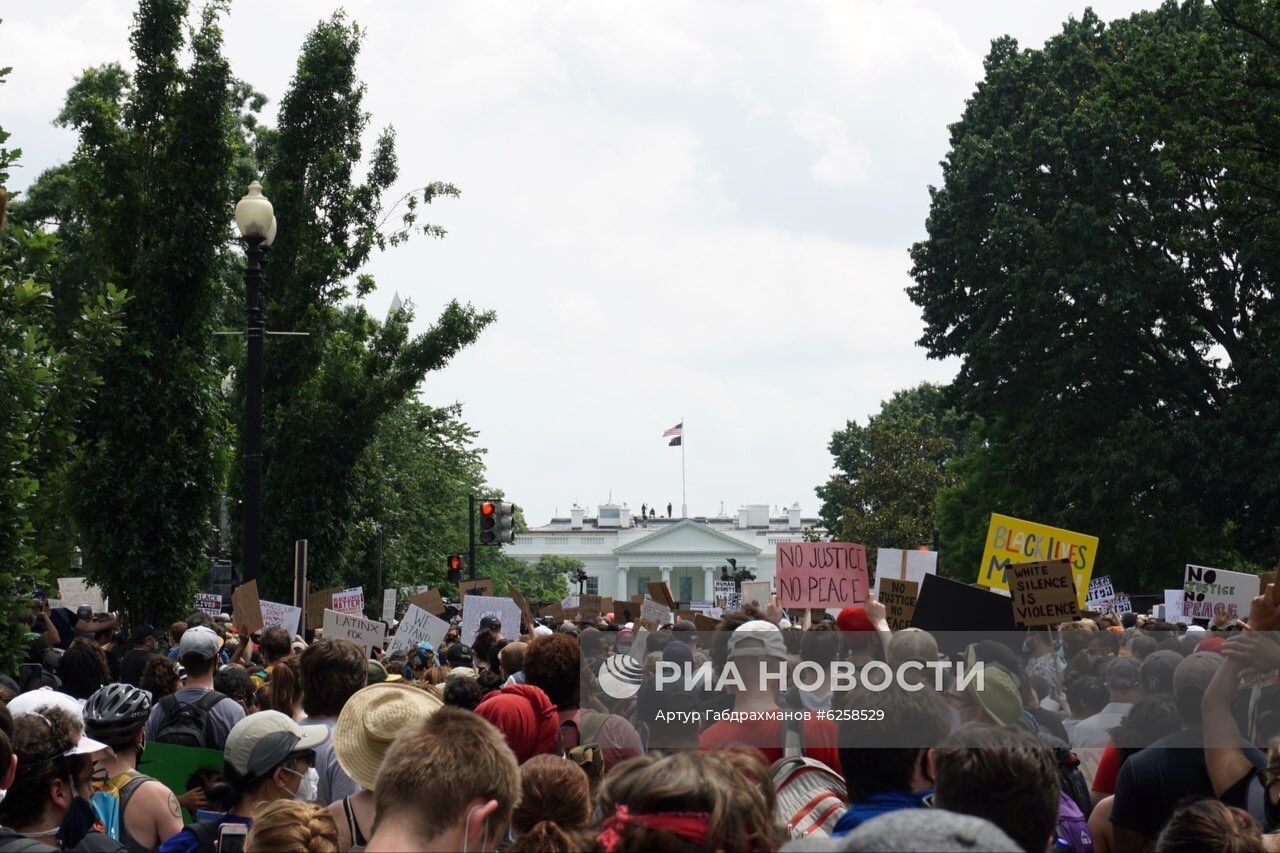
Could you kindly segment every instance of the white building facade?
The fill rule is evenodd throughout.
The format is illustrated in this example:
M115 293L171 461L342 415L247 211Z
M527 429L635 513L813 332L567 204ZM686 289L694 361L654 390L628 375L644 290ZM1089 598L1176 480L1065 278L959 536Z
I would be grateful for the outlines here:
M803 517L798 505L773 515L766 504L741 507L736 516L681 518L641 518L624 505L599 505L596 517L587 517L585 509L574 506L568 518L555 518L548 524L520 534L514 544L505 546L504 553L535 563L542 555L561 555L583 561L588 578L584 592L621 599L646 592L646 583L666 579L677 601L714 601L714 584L731 557L739 569L746 568L760 581L773 581L776 543L803 540L806 527L819 530L820 519Z

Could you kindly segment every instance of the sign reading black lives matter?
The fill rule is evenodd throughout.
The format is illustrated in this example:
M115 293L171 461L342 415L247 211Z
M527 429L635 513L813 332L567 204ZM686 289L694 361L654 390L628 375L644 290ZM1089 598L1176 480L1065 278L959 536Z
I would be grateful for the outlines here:
M1053 625L1076 618L1080 613L1069 559L1010 565L1008 569L1009 575L1012 579L1011 588L1015 621L1027 626Z

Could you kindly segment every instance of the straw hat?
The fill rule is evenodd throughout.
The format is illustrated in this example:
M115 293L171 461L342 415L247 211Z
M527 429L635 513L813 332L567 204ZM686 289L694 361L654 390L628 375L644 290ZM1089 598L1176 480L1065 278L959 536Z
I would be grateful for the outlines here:
M440 699L424 690L401 683L386 682L368 686L356 692L345 704L338 718L334 731L334 752L343 771L364 789L372 790L381 764L392 742L405 726L431 715L443 705Z

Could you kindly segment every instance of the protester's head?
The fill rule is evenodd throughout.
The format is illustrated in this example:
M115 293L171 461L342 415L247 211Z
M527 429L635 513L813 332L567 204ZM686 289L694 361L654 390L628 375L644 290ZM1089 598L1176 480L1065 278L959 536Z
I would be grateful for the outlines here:
M1141 669L1137 661L1130 657L1114 657L1107 668L1106 682L1109 692L1110 700L1114 702L1135 702L1140 692L1140 675Z
M852 715L839 724L840 760L850 801L857 801L882 791L911 792L930 788L935 776L930 755L932 748L942 743L950 732L951 720L947 704L937 693L930 690L908 690L894 683L880 691L871 690L860 683L842 697L842 708L884 712L877 719L853 719Z
M1247 812L1213 799L1205 799L1182 806L1175 811L1158 836L1152 849L1157 853L1203 853L1208 850L1222 853L1259 853L1268 849L1264 844L1261 832L1256 822Z
M446 678L443 684L443 701L445 705L469 711L474 711L483 698L485 691L477 679L467 674L453 673Z
M512 826L517 838L509 850L513 853L564 853L577 849L570 835L588 826L591 817L592 805L589 780L584 770L568 759L553 755L538 755L523 763L520 768L521 792L518 805L512 816Z
M144 689L121 683L112 683L97 690L87 701L83 710L84 730L89 737L107 744L118 754L128 750L140 748L144 739L143 730L152 706L150 695Z
M304 780L315 766L315 749L328 740L330 731L323 725L300 726L289 717L276 711L266 710L244 717L231 728L224 749L223 778L206 789L209 799L228 809L235 809L238 804L267 802L279 799L293 799L298 797Z
M50 705L37 707L32 713L22 713L13 719L12 751L18 757L16 773L0 806L0 824L19 830L29 827L58 825L72 809L77 797L86 796L87 775L93 770L89 753L105 748L104 744L82 737L82 723L66 708Z
M786 662L788 655L780 629L773 623L766 620L753 620L742 624L735 629L729 639L726 662L734 664L741 679L742 689L746 692L779 692L780 686L776 680L765 680L762 676L762 665L764 661Z
M486 630L480 630L474 639L471 648L475 669L487 669L490 653L498 640L495 634Z
M541 689L559 709L576 707L579 701L581 652L577 642L573 637L559 633L533 638L525 652L524 669L526 683Z
M350 698L340 713L334 731L334 752L339 764L348 777L367 790L373 790L378 771L393 741L406 726L428 718L444 705L435 694L403 683L381 683L363 688Z
M255 692L252 680L248 672L243 666L236 664L229 664L219 667L215 674L214 681L214 689L239 703L246 713L251 713L250 708L254 708Z
M488 694L474 709L477 714L495 725L502 733L513 753L521 764L535 756L552 752L557 746L559 719L555 706L541 689L527 684L518 684L505 687Z
M444 663L451 668L475 668L475 659L472 647L460 642L455 642L448 647L444 655Z
M186 630L183 634L178 647L178 661L186 668L188 683L204 679L211 675L218 660L218 656L223 644L222 640L213 629L204 625L197 625Z
M175 646L179 644L180 640L188 625L185 621L177 621L170 626L169 631L169 641L171 646Z
M337 826L333 818L327 810L313 803L282 799L264 803L257 808L245 844L246 853L337 853L339 846Z
M428 719L414 722L402 730L387 753L375 784L376 812L373 834L366 849L370 852L413 849L428 841L443 849L494 850L503 839L519 794L519 768L501 733L481 717L458 709L442 708Z
M348 699L366 685L368 672L365 650L351 641L343 639L323 639L309 646L301 655L300 668L302 691L302 708L309 717L337 717Z
M291 638L283 628L277 626L269 628L263 631L259 645L265 660L269 664L273 664L277 661L291 654L292 648Z
M1130 644L1130 648L1131 656L1141 664L1145 663L1146 659L1152 654L1156 652L1159 644L1154 638L1146 635L1139 634L1133 638Z
M157 636L158 632L155 626L148 624L143 624L134 628L129 637L129 644L132 648L148 650L155 650L157 643Z
M1156 650L1148 654L1142 663L1140 670L1140 679L1143 692L1148 695L1158 693L1171 696L1173 691L1173 677L1178 665L1184 657L1176 652L1168 650Z
M1120 752L1122 761L1130 755L1150 745L1161 738L1179 731L1182 727L1181 721L1170 695L1157 693L1144 696L1133 705L1118 725L1112 728L1110 732L1116 747Z
M1097 679L1090 676L1081 676L1067 683L1066 693L1069 709L1072 719L1083 719L1098 713L1105 707L1109 700L1109 692L1105 684Z
M1199 727L1201 720L1201 700L1206 689L1223 662L1223 658L1217 654L1209 652L1196 652L1186 657L1178 664L1173 677L1173 694L1176 707L1185 728L1192 729Z
M647 755L626 761L604 778L597 798L602 817L596 846L603 849L708 851L731 850L774 850L781 843L781 831L774 815L775 796L767 767L757 752L677 750L662 756Z
M966 655L966 670L972 673L981 665L983 678L980 683L977 677L969 681L962 690L953 688L946 696L960 716L961 723L994 723L1005 726L1015 725L1022 716L1024 703L1014 676L1005 668L997 663L980 663L976 657L976 650L971 646Z
M85 637L74 639L62 657L57 671L62 683L61 690L74 698L84 700L101 687L111 681L110 671L104 651L93 641Z
M1028 853L1043 853L1055 837L1060 786L1054 753L1033 735L1021 728L997 726L973 726L956 731L935 754L935 802L938 807L987 819L1001 828Z
M1015 853L1021 849L1004 831L989 821L975 816L954 813L940 808L924 809L911 808L887 812L868 819L840 840L840 850L872 851L876 853L912 853L916 851L933 851L937 853L970 853L976 851Z
M528 644L522 641L514 641L506 644L499 653L499 667L504 680L523 670L525 652Z
M302 713L302 690L300 657L296 654L290 654L276 662L272 667L271 676L266 685L267 693L267 708L283 713L295 719Z
M178 669L178 665L174 660L162 655L154 655L146 661L139 679L139 686L150 694L154 703L182 688Z
M907 628L893 633L887 651L889 665L896 671L903 663L914 662L924 664L938 659L939 651L936 639L929 633L917 628Z

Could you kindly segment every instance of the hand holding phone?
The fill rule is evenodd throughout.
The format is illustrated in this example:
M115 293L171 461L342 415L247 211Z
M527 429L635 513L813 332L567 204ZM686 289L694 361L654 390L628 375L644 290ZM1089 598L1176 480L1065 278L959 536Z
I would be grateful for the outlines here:
M219 831L219 853L244 853L248 826L241 823L223 822Z

